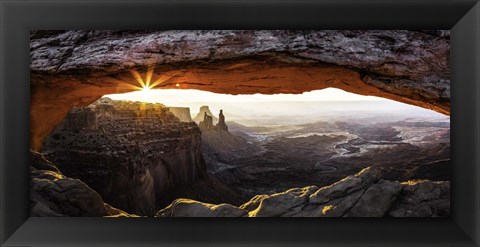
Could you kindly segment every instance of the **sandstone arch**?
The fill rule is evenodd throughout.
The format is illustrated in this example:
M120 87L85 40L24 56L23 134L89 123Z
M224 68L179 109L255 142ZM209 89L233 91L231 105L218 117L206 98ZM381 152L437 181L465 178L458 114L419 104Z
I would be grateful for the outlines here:
M34 149L39 149L42 140L65 115L71 107L88 105L105 94L128 92L134 90L129 84L135 81L130 70L146 73L147 68L155 68L153 78L162 78L157 88L178 88L198 89L221 93L238 94L261 93L297 93L330 87L334 87L358 94L378 96L434 110L448 115L450 110L449 32L413 31L130 31L31 31L31 54L31 144Z

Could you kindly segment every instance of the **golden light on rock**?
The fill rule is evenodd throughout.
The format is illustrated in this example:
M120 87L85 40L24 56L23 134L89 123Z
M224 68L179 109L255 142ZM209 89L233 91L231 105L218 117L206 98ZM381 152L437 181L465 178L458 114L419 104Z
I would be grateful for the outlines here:
M328 214L326 213L334 208L334 206L332 205L326 205L328 206L324 206L322 210L322 213L323 215Z

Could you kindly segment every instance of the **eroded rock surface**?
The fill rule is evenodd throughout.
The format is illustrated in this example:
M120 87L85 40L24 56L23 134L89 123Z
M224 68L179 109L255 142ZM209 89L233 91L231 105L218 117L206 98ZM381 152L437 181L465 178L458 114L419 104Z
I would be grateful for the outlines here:
M114 206L129 212L141 215L152 215L177 197L174 192L173 188L184 187L204 178L206 174L206 170L201 148L201 134L194 122L180 122L167 108L160 104L146 104L137 102L121 101L113 101L107 98L103 98L86 108L77 108L70 111L65 119L51 134L46 140L43 146L43 151L48 158L57 165L62 172L68 176L79 179L87 184L100 194L105 200Z
M72 106L86 106L106 94L127 92L137 90L130 84L136 84L130 70L146 73L147 68L156 67L152 80L159 80L158 88L197 89L229 94L252 93L297 93L330 87L335 87L359 94L383 97L431 109L448 115L450 106L449 32L435 32L396 30L392 31L333 31L282 31L268 30L260 31L248 30L230 31L226 30L168 31L99 31L77 30L73 31L32 31L30 48L31 66L31 105L32 147L39 150L43 138L59 123Z
M313 186L291 189L284 192L268 195L258 195L239 207L228 205L213 205L186 199L179 199L166 208L160 211L157 216L169 217L182 216L244 216L241 212L248 212L248 217L382 217L386 216L401 217L429 217L448 216L450 209L449 193L450 185L449 181L437 181L433 182L427 180L400 182L381 179L385 172L379 167L368 167L356 174L348 177L332 185L320 188ZM219 208L224 209L219 212Z
M81 216L92 217L96 216L115 217L134 217L135 215L129 214L123 211L113 207L103 201L100 195L80 180L67 177L60 172L52 163L47 160L39 153L32 151L31 156L32 161L30 166L31 174L30 216L67 216L74 217Z
M185 199L177 199L170 205L164 209L160 210L156 215L156 217L241 217L247 215L247 211L231 205L229 204L221 204L217 205L199 202L193 200Z

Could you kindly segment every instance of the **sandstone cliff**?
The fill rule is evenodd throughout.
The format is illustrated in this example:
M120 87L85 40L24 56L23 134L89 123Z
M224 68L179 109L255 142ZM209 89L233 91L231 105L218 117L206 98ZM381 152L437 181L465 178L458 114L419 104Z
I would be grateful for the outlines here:
M290 189L284 192L268 195L257 195L249 201L238 207L227 204L216 205L187 199L177 199L167 207L159 211L155 216L162 217L184 217L188 216L227 217L358 217L434 217L450 215L450 182L446 181L433 182L428 180L421 180L402 182L382 180L383 172L379 167L369 167L354 175L345 178L331 185L320 188L313 186Z
M144 215L152 215L163 205L167 204L177 196L174 192L176 188L192 184L205 177L206 173L205 165L201 151L201 132L193 122L180 122L164 105L122 101L114 101L103 98L88 107L72 109L64 120L51 134L44 142L43 151L48 158L55 163L64 174L70 177L77 178L86 183L101 195L105 201L128 212Z

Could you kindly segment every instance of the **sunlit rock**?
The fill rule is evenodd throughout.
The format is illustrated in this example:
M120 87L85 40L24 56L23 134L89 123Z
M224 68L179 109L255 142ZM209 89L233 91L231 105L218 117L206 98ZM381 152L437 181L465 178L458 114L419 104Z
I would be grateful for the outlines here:
M156 215L156 217L241 217L247 215L247 211L231 205L229 204L222 204L216 205L205 203L200 202L188 199L177 199L170 205L164 209L160 210Z
M410 181L403 183L381 179L383 171L376 167L368 167L353 176L349 176L334 184L320 188L313 186L291 189L280 193L259 195L255 196L249 201L238 207L223 204L219 205L214 205L186 199L179 199L166 208L158 212L157 216L165 217L188 216L237 216L243 212L248 212L248 217L376 217L391 216L395 217L414 216L427 217L448 215L450 207L449 202L449 182L415 181ZM218 212L221 207L223 211Z

